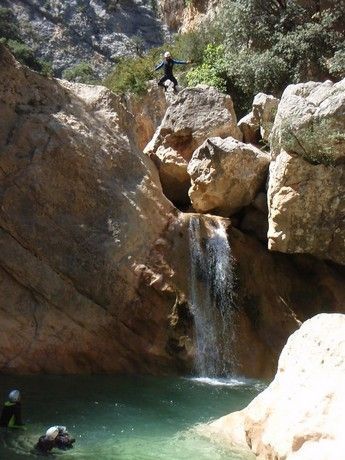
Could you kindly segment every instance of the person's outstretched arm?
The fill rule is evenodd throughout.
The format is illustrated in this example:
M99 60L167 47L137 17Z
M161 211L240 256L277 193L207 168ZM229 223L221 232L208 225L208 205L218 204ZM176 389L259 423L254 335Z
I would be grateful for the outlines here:
M187 61L175 60L174 58L173 63L176 64L189 64L190 62L191 61Z
M161 62L161 63L156 66L154 70L156 71L163 67L164 63L164 61Z

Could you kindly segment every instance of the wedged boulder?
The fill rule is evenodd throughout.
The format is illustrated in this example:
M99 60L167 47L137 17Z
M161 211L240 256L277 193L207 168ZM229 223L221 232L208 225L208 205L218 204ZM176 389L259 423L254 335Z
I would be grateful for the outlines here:
M61 373L92 372L160 372L176 367L177 361L167 351L171 308L175 294L167 282L153 283L157 276L151 265L151 278L146 281L138 267L149 265L150 254L163 234L168 223L176 217L176 211L162 192L156 168L144 154L132 148L114 109L114 95L104 87L75 84L43 77L18 64L6 49L0 45L0 93L0 320L2 327L0 338L0 372L52 372ZM166 299L159 293L163 290L168 293Z
M258 144L260 137L260 125L258 117L254 116L253 111L245 116L238 122L238 126L243 134L243 142L248 143L254 144Z
M269 137L272 130L273 125L277 111L279 102L279 99L275 98L274 96L263 93L258 93L255 97L253 101L252 108L252 118L258 121L260 129L260 133L262 138L265 142L269 142Z
M283 151L271 166L268 192L269 208L269 218L268 243L269 249L289 253L307 253L345 265L345 165L340 165L336 167L321 165L312 165L300 157L290 155Z
M220 215L227 216L233 214L245 206L249 205L261 188L266 178L269 164L269 155L251 145L243 143L230 137L224 139L214 137L206 140L203 145L196 150L188 166L188 173L191 178L191 187L189 191L189 195L194 209L199 212L212 212Z
M276 117L271 138L271 150L274 160L271 164L268 192L269 214L269 249L291 253L309 253L341 264L345 264L345 168L344 164L345 152L345 139L342 133L345 128L345 80L335 84L331 82L319 83L312 82L289 86L284 93Z
M280 357L276 376L272 383L242 411L228 415L203 428L204 433L222 442L239 444L244 448L249 448L260 459L274 458L278 460L326 460L343 458L343 426L341 422L345 405L344 387L345 383L345 314L321 314L307 321L289 339Z
M188 164L194 151L209 137L215 136L224 137L232 136L237 139L242 140L242 134L238 127L231 97L223 94L214 88L199 84L197 87L187 88L181 91L174 102L168 108L163 120L152 139L143 151L150 156L158 168L162 184L163 190L167 197L175 203L188 202L187 192L189 185L189 178L186 173ZM175 173L177 177L175 187L173 183Z
M316 164L336 164L345 158L345 139L343 134L345 126L345 78L336 84L329 81L323 83L313 82L304 83L288 86L284 92L279 105L273 128L270 142L273 159L283 151L301 156L311 163Z

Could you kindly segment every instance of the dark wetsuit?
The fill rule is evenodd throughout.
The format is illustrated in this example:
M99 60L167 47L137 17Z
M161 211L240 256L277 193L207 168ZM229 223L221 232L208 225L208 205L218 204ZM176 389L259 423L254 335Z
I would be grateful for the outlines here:
M12 402L8 401L4 404L0 419L0 427L17 428L23 426L21 415L21 402Z
M75 439L70 436L67 432L66 432L59 434L56 438L56 447L60 449L65 450L73 448L73 444L75 441Z
M36 450L42 453L47 453L51 451L55 446L56 448L56 441L49 438L45 435L44 435L40 437L35 447Z
M73 444L76 440L70 436L67 432L59 433L57 437L53 440L45 435L41 436L34 448L41 453L48 453L54 448L62 449L63 450L67 450L73 448Z
M168 80L172 82L174 86L174 90L175 90L178 83L176 79L173 75L173 68L174 64L188 64L188 62L184 61L175 60L170 58L166 58L157 66L156 66L155 70L158 70L163 67L164 69L164 76L159 80L158 84L159 86L163 86L165 88L164 82Z

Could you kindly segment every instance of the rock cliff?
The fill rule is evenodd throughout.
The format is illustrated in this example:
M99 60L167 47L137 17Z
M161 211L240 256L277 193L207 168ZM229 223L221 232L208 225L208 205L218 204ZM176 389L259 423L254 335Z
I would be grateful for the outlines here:
M90 63L99 77L104 77L116 60L123 55L135 54L137 45L145 49L162 44L166 33L163 25L157 15L156 3L148 0L94 0L90 1L82 0L2 0L1 5L11 10L18 25L22 39L34 49L37 57L52 62L56 75L60 77L63 70L82 61Z
M213 422L210 426L202 428L202 432L222 442L237 444L246 449L250 448L257 458L262 459L274 458L278 460L318 460L341 459L343 455L342 441L343 437L342 415L345 402L343 389L345 382L345 315L333 314L321 314L304 323L300 329L290 337L280 357L276 377L266 390L253 400L243 411L231 414Z
M188 1L184 0L158 0L160 14L170 30L174 31L185 32L192 30L199 26L204 21L214 16L218 8L221 4L223 0L192 0Z
M46 79L17 64L2 46L0 72L1 82L0 175L0 205L1 322L4 326L0 341L0 367L2 372L18 371L23 372L130 371L163 371L173 364L165 349L168 328L169 300L163 302L154 291L147 298L135 267L149 258L151 248L176 213L170 202L164 197L155 168L147 158L132 148L125 131L120 128L113 95L103 87L93 87Z
M2 46L0 74L2 84L0 97L2 121L0 128L0 320L4 327L0 340L0 372L144 372L155 373L192 372L194 351L194 324L188 301L190 286L190 245L187 214L180 213L164 195L156 166L141 150L152 136L168 104L162 91L153 84L144 98L118 97L103 87L74 84L60 80L44 78L17 63ZM234 217L228 231L236 272L234 329L236 340L230 340L228 345L233 350L236 372L251 376L271 376L274 372L278 355L288 337L304 320L322 311L344 311L345 300L344 273L341 267L306 256L271 253L255 237L241 232L237 227L250 228L258 214L267 222L267 207L264 190L250 196L251 204ZM179 95L166 114L182 116L181 123L171 124L170 130L157 130L166 144L187 132L186 158L193 158L193 150L211 134L239 133L230 100L205 87L186 90ZM228 137L216 141L241 145L255 163L257 149ZM200 125L188 102L190 98L197 104ZM268 154L264 154L263 170L267 169ZM236 179L238 172L233 164L230 169ZM240 160L247 154L236 152ZM183 143L173 142L179 149Z

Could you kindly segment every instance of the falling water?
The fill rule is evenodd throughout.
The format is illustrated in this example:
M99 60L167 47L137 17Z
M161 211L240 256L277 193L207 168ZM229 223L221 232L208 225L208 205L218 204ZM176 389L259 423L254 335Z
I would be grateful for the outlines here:
M227 376L231 373L233 361L230 348L232 333L233 279L233 261L224 223L224 220L214 217L191 215L189 223L190 254L191 266L190 303L194 317L196 340L196 366L198 374L203 377Z

